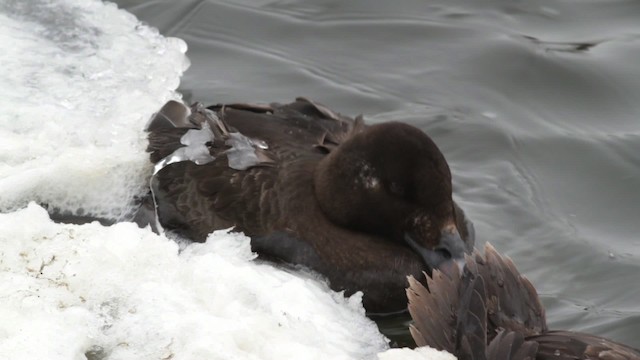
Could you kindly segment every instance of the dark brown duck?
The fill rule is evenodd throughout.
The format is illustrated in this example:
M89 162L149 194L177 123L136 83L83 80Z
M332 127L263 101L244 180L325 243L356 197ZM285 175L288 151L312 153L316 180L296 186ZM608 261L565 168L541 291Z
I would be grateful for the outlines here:
M406 308L407 274L419 278L449 258L460 259L473 248L473 227L452 198L451 174L445 158L431 139L416 127L396 122L366 125L361 117L351 119L307 99L299 98L291 104L254 105L248 104L218 105L206 108L198 103L189 108L175 101L167 103L148 125L150 158L156 169L151 184L159 222L164 229L196 241L204 241L213 230L232 228L250 237L252 248L263 259L307 267L325 276L334 290L345 290L346 295L363 290L365 307L369 313L395 312Z
M532 284L519 273L510 259L502 257L491 245L486 244L484 256L475 251L472 257L467 258L465 272L448 276L437 270L427 279L428 289L414 279L410 279L411 286L407 291L410 313L415 322L411 327L412 335L418 346L428 346L454 354L458 359L517 360L533 359L544 360L598 360L640 360L640 350L594 335L569 331L551 331L547 329L545 311ZM453 273L457 272L457 267L452 267Z

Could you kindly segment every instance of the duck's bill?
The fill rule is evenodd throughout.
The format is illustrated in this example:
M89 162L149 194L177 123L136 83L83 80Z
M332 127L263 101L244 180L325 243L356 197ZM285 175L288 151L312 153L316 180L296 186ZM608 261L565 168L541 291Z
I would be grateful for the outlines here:
M448 231L442 233L439 244L433 249L429 249L418 243L410 234L405 234L405 242L419 255L430 270L438 269L452 277L457 270L459 275L465 267L465 251L466 247L464 242L457 231Z
M444 261L438 266L437 270L445 274L452 279L460 277L464 273L464 269L466 265L465 259L450 259Z

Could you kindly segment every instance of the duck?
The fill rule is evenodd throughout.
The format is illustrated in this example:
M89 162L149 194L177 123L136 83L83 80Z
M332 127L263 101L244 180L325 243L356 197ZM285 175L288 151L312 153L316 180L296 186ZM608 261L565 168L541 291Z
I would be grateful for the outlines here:
M179 101L169 101L147 122L148 150L153 169L150 185L157 225L166 232L196 242L204 242L212 231L230 228L249 237L252 249L261 260L310 270L324 277L332 289L350 296L360 290L363 294L363 304L368 314L387 314L406 311L407 303L405 292L408 274L424 281L424 274L451 260L461 262L474 246L475 234L472 223L453 199L451 172L445 157L431 138L419 128L400 122L366 124L362 116L348 117L310 99L300 97L289 103L254 104L242 103L205 106L199 102L188 106Z
M457 266L441 267L447 271L436 269L427 278L427 286L413 278L409 279L410 286L407 290L409 312L414 322L410 327L411 334L417 345L448 351L459 359L514 360L536 359L541 360L588 360L640 360L640 350L605 338L585 333L561 330L548 330L545 311L535 288L529 280L519 273L512 260L499 254L495 248L488 243L484 246L484 256L475 249L472 255L466 257L465 266L461 272Z

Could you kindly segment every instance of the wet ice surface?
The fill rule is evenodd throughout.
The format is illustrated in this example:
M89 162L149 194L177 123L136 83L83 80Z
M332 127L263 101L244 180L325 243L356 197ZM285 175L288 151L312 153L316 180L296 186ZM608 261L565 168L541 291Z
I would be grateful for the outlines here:
M101 1L59 0L16 1L0 0L0 64L0 183L0 358L5 359L301 359L374 359L388 344L373 322L365 317L359 293L349 298L329 290L315 275L292 273L254 262L248 239L239 234L215 233L204 244L180 245L173 241L126 222L107 227L98 224L72 225L52 223L45 209L31 201L47 205L53 209L116 219L129 213L133 197L145 192L152 170L146 151L144 124L167 100L180 98L174 91L187 64L185 43L177 39L165 38L137 22L133 16ZM411 355L425 359L451 358L424 352ZM394 358L399 352L382 353L386 360ZM267 145L248 139L257 149Z

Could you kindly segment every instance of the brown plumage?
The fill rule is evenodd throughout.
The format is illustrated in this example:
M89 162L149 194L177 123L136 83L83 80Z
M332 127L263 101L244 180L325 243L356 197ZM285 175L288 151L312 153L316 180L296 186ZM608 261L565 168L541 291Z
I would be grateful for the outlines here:
M456 268L449 276L436 269L431 277L427 277L428 289L411 278L408 291L409 309L414 322L410 329L417 344L451 352L460 359L486 359L490 360L517 359L533 359L544 360L551 359L570 360L582 359L623 360L640 359L640 351L613 341L592 335L567 331L548 331L544 309L533 286L524 276L520 275L510 258L504 258L488 243L483 256L477 251L466 258L466 268L461 276Z
M254 105L248 104L218 105L205 108L197 103L189 109L176 102L168 102L148 125L150 158L157 168L151 182L159 223L167 230L196 241L204 241L210 232L231 227L251 237L252 249L265 259L308 267L326 276L334 290L343 290L348 295L360 290L364 292L364 306L370 313L384 313L406 309L406 275L412 275L418 278L450 257L461 258L473 247L473 227L452 199L451 175L444 157L430 138L416 127L396 122L367 126L361 117L350 119L308 99L300 98L289 104Z

